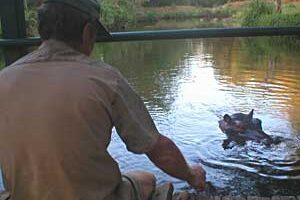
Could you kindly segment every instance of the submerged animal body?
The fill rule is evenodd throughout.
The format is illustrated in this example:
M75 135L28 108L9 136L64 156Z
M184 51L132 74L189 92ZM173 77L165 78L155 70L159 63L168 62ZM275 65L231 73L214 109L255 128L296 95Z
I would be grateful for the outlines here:
M263 131L262 126L262 122L261 120L257 118L253 118L254 109L249 114L237 113L236 113L232 115L224 114L223 119L219 121L219 126L222 131L222 132L226 134L228 139L224 140L223 144L223 148L225 149L230 148L229 144L233 141L238 144L245 144L246 141L253 141L265 144L266 146L270 146L271 144L275 143L274 139Z

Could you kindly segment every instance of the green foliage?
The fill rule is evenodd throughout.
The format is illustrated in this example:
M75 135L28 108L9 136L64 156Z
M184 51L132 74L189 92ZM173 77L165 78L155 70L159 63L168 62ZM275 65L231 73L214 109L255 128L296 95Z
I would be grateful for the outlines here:
M274 13L275 13L275 5L272 3L267 2L260 0L252 0L248 7L244 13L244 14L242 17L242 21L241 25L244 26L257 26L259 20L261 20L261 18L266 18L266 16L271 15Z
M200 18L205 21L215 19L222 19L230 17L234 14L234 11L230 9L211 9L198 7L194 7L197 9L187 10L167 11L166 12L152 11L147 11L141 16L139 16L138 22L145 22L149 23L157 22L160 20L176 20L176 21L195 18Z
M212 7L216 6L223 5L229 1L227 0L149 0L143 5L148 6L162 6L179 5L193 5L207 7Z
M242 18L242 26L271 26L275 27L290 26L300 25L300 11L297 6L292 4L288 5L284 5L281 13L276 12L275 8L275 4L261 1L263 0L252 0ZM282 52L282 48L287 52L294 52L300 50L300 38L296 36L289 37L269 37L265 39L259 39L246 41L245 44L246 48L251 51L253 55L258 54L263 54L268 53L274 56L278 56L278 52Z
M287 14L283 14L277 13L269 16L265 16L260 18L257 23L259 25L272 26L276 27L285 26L291 26L300 25L300 11L299 13Z
M223 5L229 1L227 0L208 0L210 1L206 0L191 0L191 4L193 5L197 5L205 7L213 7Z
M163 6L178 5L189 4L188 0L148 0L150 1L146 1L144 4L144 6Z
M158 21L160 17L156 12L155 12L150 11L146 12L140 21L149 22L156 22Z
M34 36L38 35L37 26L38 26L37 17L36 8L32 7L27 7L26 5L25 10L25 17L26 27L26 31L28 36Z
M283 26L287 26L300 25L300 11L297 7L296 5L290 4L284 6L281 14L275 11L275 5L272 3L265 2L261 0L252 0L252 1L242 17L242 26L276 26L274 27Z
M101 6L101 20L109 29L113 29L116 30L126 26L131 23L134 22L135 18L136 8L134 1L135 0L102 0L101 2L100 0ZM25 13L26 27L28 36L35 36L38 34L37 27L38 22L37 21L36 8L35 4L37 4L37 1L33 0L31 1L27 0L29 6L25 6Z
M134 22L136 13L136 8L134 0L102 0L101 3L101 18L103 23L110 29L119 29L122 27L126 26L126 25Z
M283 12L286 13L292 14L293 13L299 13L300 11L300 5L298 2L297 4L291 3L286 3L288 4L284 4L282 7Z

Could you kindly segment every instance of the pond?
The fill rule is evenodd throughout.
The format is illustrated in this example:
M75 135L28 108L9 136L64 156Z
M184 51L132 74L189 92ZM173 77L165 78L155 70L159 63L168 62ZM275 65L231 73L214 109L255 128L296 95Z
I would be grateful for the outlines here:
M201 163L207 171L207 178L217 189L217 193L221 195L254 195L263 196L300 194L299 186L300 182L300 66L300 50L289 45L273 46L274 41L269 38L251 38L245 39L232 38L228 39L214 39L180 40L120 43L105 44L97 46L93 56L119 68L144 101L160 132L173 139L180 148L190 163ZM254 115L262 120L265 132L273 136L281 136L285 138L282 143L269 147L259 144L250 142L243 146L239 146L226 150L222 149L222 142L226 137L218 128L218 120L226 113L244 112L248 113L251 109L255 109ZM118 163L123 171L139 169L147 170L156 174L160 184L170 180L175 183L176 190L193 190L184 182L170 177L155 167L145 156L135 155L128 152L115 132L109 150ZM285 37L282 42L290 39Z
M218 195L255 195L260 196L283 195L300 195L300 88L300 47L292 42L285 45L278 44L280 40L284 43L293 39L287 38L281 40L266 38L242 38L155 41L141 42L123 42L97 45L93 54L94 58L103 60L116 67L121 71L144 101L160 132L169 137L177 144L191 164L201 163L207 172L207 179L216 187ZM226 137L218 127L218 122L225 113L248 112L255 108L254 115L263 121L263 130L271 136L280 136L285 138L282 143L269 147L259 144L250 142L243 146L237 146L231 149L223 150L222 143ZM150 171L157 176L159 184L169 181L173 182L177 191L186 190L194 191L184 182L170 177L157 168L144 155L135 155L129 152L114 131L109 151L118 162L123 172L139 169Z

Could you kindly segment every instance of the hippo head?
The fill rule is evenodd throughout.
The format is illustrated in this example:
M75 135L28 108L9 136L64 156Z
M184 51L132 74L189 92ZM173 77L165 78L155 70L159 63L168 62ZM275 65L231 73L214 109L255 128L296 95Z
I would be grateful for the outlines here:
M249 114L237 113L234 114L230 116L231 115L226 114L224 115L222 120L219 121L219 126L223 133L227 134L235 134L242 133L253 126L253 114L254 110L251 110Z
M252 141L261 142L268 146L273 143L274 143L274 140L267 134L262 130L262 122L261 120L257 118L253 118L253 114L254 110L251 110L251 112L247 114L240 113L236 113L232 115L224 114L223 119L219 121L219 126L223 133L227 134L227 139L224 140L222 145L224 149L231 148L234 146L230 146L231 142L232 141L233 141L237 144L245 144L245 142L250 140Z

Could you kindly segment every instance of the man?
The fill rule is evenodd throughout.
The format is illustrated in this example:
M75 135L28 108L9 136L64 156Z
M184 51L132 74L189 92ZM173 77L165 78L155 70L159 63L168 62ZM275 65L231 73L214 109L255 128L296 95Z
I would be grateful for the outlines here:
M116 127L117 132L126 144L129 151L140 154L145 153L154 164L170 175L186 181L196 189L203 190L205 181L205 171L199 166L190 167L175 144L168 138L159 134L142 101L136 94L118 71L105 63L93 61L88 57L92 51L96 36L96 31L105 36L109 35L99 21L99 6L97 0L46 0L39 9L38 13L39 21L39 32L44 43L36 50L0 72L0 162L4 176L6 189L11 193L11 200L54 200L61 199L68 200L149 199L155 188L155 177L150 173L139 171L121 175L118 165L106 151L110 141L112 127Z

